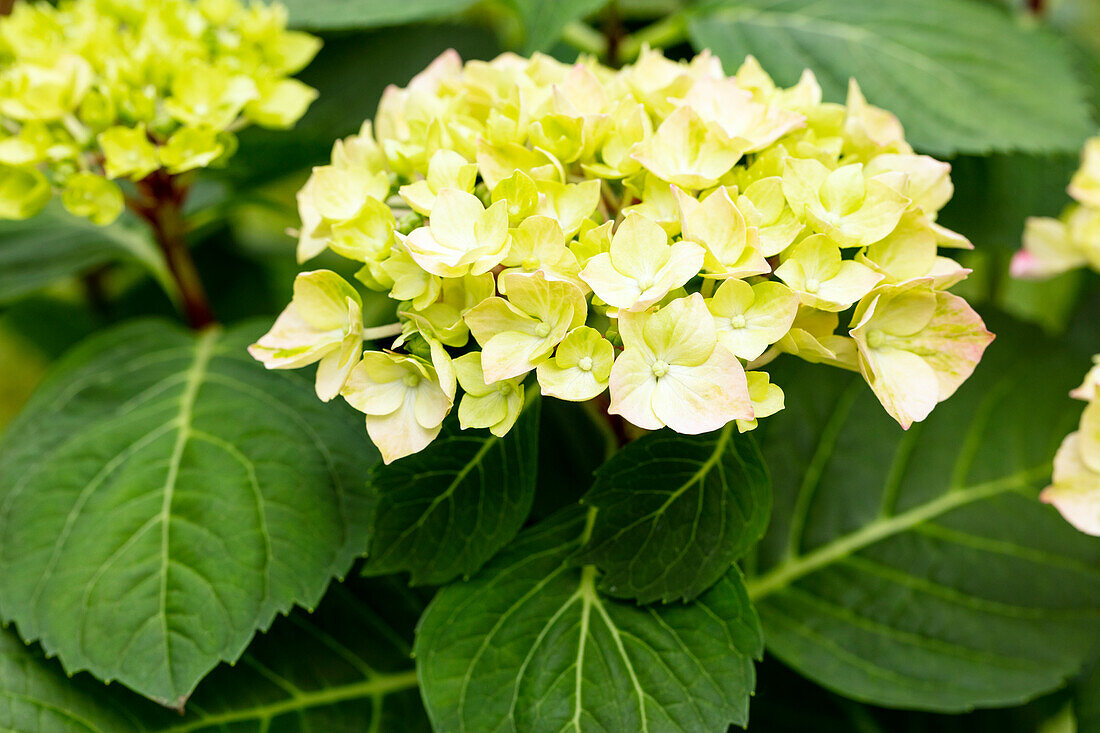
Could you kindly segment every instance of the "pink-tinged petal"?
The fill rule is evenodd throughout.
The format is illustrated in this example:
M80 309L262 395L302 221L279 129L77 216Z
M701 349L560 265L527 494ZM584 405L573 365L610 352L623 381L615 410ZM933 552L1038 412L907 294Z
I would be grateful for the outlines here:
M618 358L611 369L610 384L611 405L608 410L609 414L617 414L638 427L648 430L656 430L664 426L653 411L653 398L657 383L650 364L637 350L627 349Z
M700 365L691 367L671 366L667 374L658 380L652 401L653 411L658 419L677 433L696 434L717 430L734 419L751 420L754 416L745 373L740 361L723 347L717 346L707 361Z
M952 395L973 372L983 355L985 350L995 337L986 327L982 319L963 298L944 292L936 292L936 311L927 327L919 333L906 338L908 350L921 354L923 358L935 371L939 385L939 400L943 401Z

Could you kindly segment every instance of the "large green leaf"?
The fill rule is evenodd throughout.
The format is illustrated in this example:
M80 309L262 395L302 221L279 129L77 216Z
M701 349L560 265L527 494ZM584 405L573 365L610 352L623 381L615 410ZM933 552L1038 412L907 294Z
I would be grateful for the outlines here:
M1065 714L1068 696L1065 689L1038 699L1024 706L978 710L964 714L945 714L881 708L859 703L827 691L791 670L766 654L763 662L757 665L757 689L753 698L750 733L877 733L1074 733L1070 730L1056 727L1044 727L1048 722Z
M801 364L776 364L774 376L787 392L787 410L767 421L762 446L773 474L775 503L771 527L758 547L758 565L747 585L764 623L769 650L802 673L845 696L882 705L949 711L1019 703L1060 685L1090 658L1100 638L1100 540L1077 533L1051 508L1036 501L1037 490L1049 480L1053 453L1061 438L1074 427L1081 408L1066 397L1088 359L1063 352L1037 334L1005 323L973 377L925 421L904 433L891 421L858 377Z
M829 99L842 100L850 76L857 79L870 102L895 112L905 125L910 142L925 151L944 154L959 152L983 153L995 150L1075 151L1092 130L1082 88L1074 76L1065 53L1054 38L1037 29L1024 27L999 10L967 0L907 0L901 3L878 0L718 0L688 22L692 39L698 48L709 47L733 68L750 53L781 83L794 83L804 67L815 71Z
M409 571L412 584L440 585L461 576L470 576L519 532L530 511L534 497L538 462L539 402L529 403L514 428L502 439L484 430L460 431L456 418L448 419L441 434L427 449L388 465L378 464L372 471L370 481L377 504L365 574L377 575Z
M304 733L308 731L365 731L411 733L430 730L416 691L416 679L409 656L413 623L422 608L420 600L394 583L357 581L333 588L314 615L298 611L276 622L268 633L258 638L235 667L220 667L198 687L184 716L164 710L124 690L104 687L84 673L70 680L56 661L46 660L38 649L25 647L12 631L0 632L0 730L22 733L225 733Z
M55 202L37 216L27 220L0 222L0 303L9 302L61 280L114 260L128 259L140 261L163 283L169 281L166 266L149 233L141 224L126 216L109 226L101 227L67 213Z
M387 0L282 0L289 12L289 21L292 26L317 30L360 29L403 24L439 18L459 13L474 3L474 0L404 0L400 3Z
M597 471L595 483L583 502L598 509L591 536L577 560L594 564L603 572L599 588L615 596L633 598L641 603L695 598L726 574L734 561L762 536L767 525L771 502L769 480L759 450L751 437L738 435L731 422L721 430L699 436L684 436L664 430L638 439L616 454Z
M258 329L211 330L195 337L166 322L144 321L102 333L79 346L57 365L19 418L9 426L0 445L0 609L28 641L37 639L71 671L86 669L105 681L114 679L165 704L181 705L201 678L220 661L237 659L255 632L297 603L313 606L332 577L342 575L367 545L366 473L376 456L357 418L337 405L321 405L306 381L292 374L265 371L243 351Z
M754 678L752 659L759 656L762 642L756 615L746 597L739 571L734 570L694 603L655 607L605 599L596 590L594 565L578 567L571 558L591 527L583 512L572 509L528 530L469 582L449 585L433 600L421 620L414 649L424 700L436 731L634 731L701 733L725 731L730 724L745 724Z
M569 23L580 20L596 12L607 4L608 0L555 0L551 2L544 0L508 0L518 13L524 30L524 39L523 53L530 54L537 51L546 51L559 39L564 29Z

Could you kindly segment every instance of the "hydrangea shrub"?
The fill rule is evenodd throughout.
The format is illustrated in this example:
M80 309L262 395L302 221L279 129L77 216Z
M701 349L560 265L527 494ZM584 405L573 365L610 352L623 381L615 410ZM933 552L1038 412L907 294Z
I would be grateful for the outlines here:
M1057 212L1065 179L1090 129L1093 88L1070 63L1096 61L1089 14L1078 1L992 4L982 0L746 0L699 3L284 0L0 0L0 364L0 568L0 729L20 732L541 731L913 730L1093 731L1100 722L1100 471L1100 359L1081 382L1100 316L1100 146L1089 140L1061 218L1030 218L1014 258L1024 215Z

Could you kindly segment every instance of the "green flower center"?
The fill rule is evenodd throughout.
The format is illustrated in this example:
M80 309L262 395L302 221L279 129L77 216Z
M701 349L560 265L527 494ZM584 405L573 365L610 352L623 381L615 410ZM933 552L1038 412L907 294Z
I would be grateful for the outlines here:
M809 278L805 280L803 288L805 292L810 293L816 293L820 287L820 281L814 278Z
M867 345L872 349L878 349L885 345L886 335L880 330L875 329L868 331L866 339Z
M735 329L742 329L746 327L747 321L743 314L739 314L730 318L730 326Z
M587 372L591 370L593 365L593 361L591 357L585 356L579 359L577 364L578 368L583 371Z
M651 365L651 369L654 376L658 378L664 377L669 372L669 364L663 360L657 360Z
M513 390L511 383L507 382L503 382L497 386L498 394L504 397L508 396Z
M528 272L532 272L538 269L541 263L537 257L532 256L527 258L522 261L521 265L524 270Z
M551 326L547 323L541 322L536 325L535 329L535 334L541 338L545 338L549 335L551 331Z
M403 380L405 384L409 388L416 388L421 381L421 375L410 373L405 376Z

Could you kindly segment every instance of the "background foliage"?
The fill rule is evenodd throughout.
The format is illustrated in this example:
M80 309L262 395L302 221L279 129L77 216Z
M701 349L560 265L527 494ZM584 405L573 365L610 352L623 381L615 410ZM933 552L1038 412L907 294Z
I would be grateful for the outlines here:
M1080 144L1095 129L1100 87L1100 13L1091 0L720 0L691 3L674 0L403 0L288 0L292 24L321 33L326 47L301 77L322 94L293 132L247 130L232 164L202 181L189 202L190 244L224 330L195 336L179 329L165 263L140 226L126 219L100 230L57 211L0 228L0 422L12 421L0 440L0 615L11 624L0 636L0 729L20 731L340 731L493 730L715 730L750 723L750 730L1100 731L1100 543L1075 533L1035 497L1049 476L1052 452L1076 419L1066 394L1097 346L1100 294L1096 277L1073 273L1048 283L1018 283L1005 276L1026 216L1057 214ZM965 291L999 335L974 378L926 422L903 434L859 383L843 373L788 374L788 409L763 423L757 437L648 435L600 467L613 439L575 405L533 405L507 439L449 430L429 451L384 470L349 411L315 402L306 379L262 371L242 350L287 300L296 265L286 228L297 225L292 195L338 137L357 131L388 83L402 84L448 46L469 58L489 58L505 49L574 58L580 50L614 63L631 59L645 42L682 56L710 47L731 72L749 52L785 85L811 67L833 101L855 75L871 103L896 111L917 149L952 161L956 194L942 221L975 241ZM698 535L679 566L664 559L685 516ZM622 501L623 487L652 487L653 505ZM142 698L185 708L183 717ZM599 507L594 522L575 506Z

